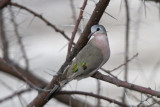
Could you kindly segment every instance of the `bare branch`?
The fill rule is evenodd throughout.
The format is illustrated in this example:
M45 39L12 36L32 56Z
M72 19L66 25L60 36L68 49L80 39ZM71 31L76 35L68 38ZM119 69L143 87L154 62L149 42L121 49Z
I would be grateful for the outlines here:
M75 1L71 0L70 0L70 4L72 12L72 16L74 21L74 25L77 21L76 18L77 20L76 15L75 7L73 2Z
M17 37L18 41L18 43L20 47L22 54L23 57L25 61L26 65L26 71L28 71L29 67L29 63L26 51L21 37L18 30L18 26L16 22L14 14L11 7L9 7L9 9L11 16L11 21L14 27L15 36Z
M150 88L146 88L141 86L126 82L127 81L124 81L117 79L116 78L101 74L100 72L96 72L92 77L100 80L105 81L118 86L118 87L122 87L127 88L131 90L137 91L143 93L158 97L159 99L160 97L160 92L153 90Z
M3 102L8 100L16 96L18 96L26 92L31 91L30 87L29 89L25 89L18 92L16 92L0 100L0 103L4 103Z
M153 97L151 96L147 96L147 98L139 103L137 106L137 107L141 107L141 106L144 102L149 100L149 99Z
M128 107L128 105L126 105L120 102L110 98L98 95L91 93L84 92L78 91L61 91L56 94L73 94L84 95L91 96L96 98L105 100L111 103L114 103L120 106L124 107Z
M81 9L79 15L79 16L74 28L74 32L73 30L72 35L70 42L69 43L68 49L67 58L69 57L72 46L75 36L79 26L81 20L83 16L83 11L81 11ZM86 5L88 0L84 0L84 2L81 8L83 10L85 9Z
M111 70L107 70L103 68L100 68L101 70L107 73L113 77L116 78L118 78L111 73L112 72L120 68L125 65L131 61L136 57L138 56L138 53L134 55L134 56L127 60L128 61L124 63L115 68Z
M109 71L112 72L122 67L123 66L124 66L131 61L138 56L138 53L136 54L132 57L129 59L124 63L115 68Z
M48 85L48 83L41 79L36 76L35 76L30 72L32 71L26 72L26 70L22 69L22 68L15 64L14 64L16 69L20 72L29 80L35 85L38 87L44 88L44 87ZM5 62L0 59L0 71L11 75L14 76L14 77L19 79L25 82L24 78L19 75L15 72L13 72L13 69L9 66L7 65L9 64L3 63ZM86 107L92 107L92 105L87 103L88 102L83 101L79 99L74 99L76 98L72 99L72 106L74 107L80 107L85 104L88 106ZM69 95L60 95L55 97L58 101L63 102L63 103L68 105L70 104L70 100L71 96ZM78 106L77 105L78 103Z
M150 1L158 3L160 3L160 0L144 0L146 1Z
M0 66L6 66L12 70L12 72L18 73L17 74L21 77L22 77L25 82L30 86L36 90L39 91L47 91L49 90L45 90L43 89L38 87L34 84L26 77L19 71L16 69L17 68L8 64L2 59L0 57L0 63L1 65Z
M107 15L116 20L118 20L116 18L109 14L110 13L105 12Z
M101 70L107 73L113 77L116 78L118 78L112 74L111 71L107 70L103 68L100 68Z
M100 80L97 80L97 95L100 95L101 89L101 84ZM101 105L101 100L99 99L97 99L97 107L100 107Z
M9 5L22 9L32 14L40 19L45 23L47 23L45 24L51 27L57 32L58 32L62 35L69 41L70 40L68 36L65 34L63 30L61 30L54 25L43 17L43 16L37 13L26 7L16 3L10 2Z
M160 103L160 101L157 101L151 104L144 107L153 107L153 105Z
M126 31L125 44L125 62L129 61L128 60L129 54L129 29L130 25L129 27L130 24L129 17L130 19L129 6L128 0L125 0L126 14ZM125 75L124 78L126 82L128 79L128 63L126 63L125 66Z
M5 32L5 26L4 21L5 21L3 17L3 10L0 10L0 32L1 40L3 48L3 59L8 62L9 60L9 44L6 33Z
M126 33L125 37L126 35L125 40L125 62L127 62L129 57L129 35L130 23L130 19L129 6L128 0L125 0L125 6L126 10L125 8L126 12ZM129 66L128 68L128 63L125 64L125 69L124 80L127 81L128 81L128 70ZM125 92L126 92L124 88L124 90L122 100L125 104Z

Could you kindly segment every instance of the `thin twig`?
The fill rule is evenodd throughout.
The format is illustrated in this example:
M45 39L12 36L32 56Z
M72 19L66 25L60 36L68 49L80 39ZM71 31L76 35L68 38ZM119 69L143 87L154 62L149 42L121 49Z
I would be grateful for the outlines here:
M101 70L107 73L113 77L116 78L118 78L112 74L111 71L107 70L103 68L100 68Z
M129 61L128 60L129 54L129 31L130 25L129 27L130 24L129 17L130 19L129 6L128 0L125 0L126 14L126 31L125 44L125 62ZM125 66L125 75L124 78L126 82L128 79L128 63L126 63Z
M0 83L8 89L13 92L15 92L14 89L4 82L0 80ZM24 107L22 103L21 102L22 98L24 101L24 98L23 98L19 95L16 96L18 97L20 102L22 106L23 107ZM2 102L10 99L11 98L7 99L9 98L4 98L1 100L0 101L1 104ZM20 99L20 97L21 97L21 98Z
M77 21L76 14L76 9L74 5L74 0L70 0L70 5L72 12L72 16L74 25L74 27ZM77 28L79 29L77 29L79 34L81 34L81 29ZM82 19L83 19L83 18L82 17Z
M73 0L70 0L70 4L72 12L72 16L74 21L74 24L76 24L77 19L76 21L77 17L76 19L76 13L75 9L74 2Z
M17 68L6 63L6 61L4 61L4 60L0 58L1 67L2 65L4 65L2 66L7 65L7 67L11 68L13 72L17 73L20 77L22 77L29 86L31 86L31 88L36 89L34 90L47 92L51 91L49 90L42 89L33 84L30 80L27 79L29 78L27 78L20 72L16 69Z
M130 23L130 19L129 6L128 0L125 0L125 6L126 10L125 8L126 12L126 33L125 37L126 35L125 40L125 62L127 62L129 57L129 35ZM128 63L125 64L125 69L124 80L127 81L128 81ZM122 100L125 104L125 88L124 90Z
M81 11L80 11L78 19L75 25L74 30L73 30L71 39L69 43L68 49L67 58L69 57L71 50L74 39L79 26L81 20L83 16L83 11ZM85 9L86 5L88 0L84 0L84 2L81 8L83 10Z
M101 84L100 80L97 80L97 95L100 95L101 89ZM101 100L99 99L97 99L97 107L101 107Z
M19 33L18 28L18 24L16 22L15 17L13 11L11 7L9 7L9 9L11 16L11 21L14 27L15 36L17 37L19 46L20 46L20 49L22 53L22 55L25 61L26 67L26 71L28 71L29 67L29 61L27 55L27 51L26 53L25 47L23 43L22 38Z
M146 1L150 1L158 3L160 3L160 0L144 0Z
M149 105L146 105L146 107L154 107L152 106L156 104L160 105L160 103L159 99L154 98L153 96L147 95L146 94L147 98L149 98L147 97L152 98L153 103Z
M43 79L36 76L31 73L33 71L26 72L25 69L21 68L19 65L15 64L14 64L16 68L20 72L29 80L35 85L38 87L44 88L44 87L48 85L48 83L43 80ZM13 69L9 66L7 66L9 65L3 62L5 61L0 60L0 71L4 73L8 74L18 79L19 80L21 80L25 82L24 78L20 76L15 72L13 72ZM85 101L75 98L73 98L72 101L72 107L83 107L85 103L87 106L88 107L92 107L94 106ZM70 99L71 96L69 95L58 95L60 96L55 96L56 100L57 100L65 104L69 105Z
M158 102L155 102L149 105L145 106L146 107L153 107L153 105L158 104L160 103L160 101L156 101ZM158 106L157 105L157 107L158 107Z
M152 96L148 96L145 100L141 101L136 107L141 107L141 103L142 104L146 101L148 101L151 97L152 99Z
M138 54L137 52L134 56L129 59L124 63L115 68L109 71L112 72L122 67L123 66L124 66L131 61L138 56Z
M120 68L125 65L131 61L136 57L138 56L138 53L136 54L129 59L128 58L127 62L124 63L115 68L111 70L107 70L103 68L100 68L101 70L107 73L112 76L112 77L117 78L116 76L111 73L112 72Z
M118 20L116 18L107 12L105 12L107 15L116 20Z
M134 94L132 94L132 93L128 91L128 93L127 93L129 97L133 100L137 101L138 103L140 101L139 97Z
M45 24L53 28L55 31L60 33L61 34L69 41L70 39L64 32L64 31L58 28L50 22L47 20L41 15L37 13L26 7L16 3L10 2L9 5L22 9L32 14L40 19L45 23L47 23Z
M27 89L25 89L18 92L16 92L0 100L0 103L4 103L3 102L8 100L16 96L18 96L26 92L31 91L31 88Z
M7 88L8 90L13 91L15 90L7 84L1 80L0 79L0 84L1 84Z

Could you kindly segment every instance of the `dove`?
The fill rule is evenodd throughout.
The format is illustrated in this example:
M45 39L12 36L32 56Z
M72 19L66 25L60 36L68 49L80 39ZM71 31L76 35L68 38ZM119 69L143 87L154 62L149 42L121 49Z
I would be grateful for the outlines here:
M62 75L62 77L59 82L59 85L55 85L55 86L51 92L50 92L49 96L50 96L56 91L62 87L67 83L73 80L74 79L80 80L91 76L107 62L110 56L110 47L109 45L107 33L105 27L101 25L93 25L91 28L91 32L89 36L88 37L89 41L88 42L77 55L73 60L72 62L64 72Z

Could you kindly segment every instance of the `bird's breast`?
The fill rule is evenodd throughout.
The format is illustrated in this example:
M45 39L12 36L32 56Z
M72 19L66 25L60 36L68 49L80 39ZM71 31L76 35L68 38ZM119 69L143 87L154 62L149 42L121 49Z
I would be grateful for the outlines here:
M110 49L108 39L106 35L104 34L100 34L102 35L95 36L91 41L92 45L93 45L97 48L99 48L102 52L104 60L108 60L110 56Z

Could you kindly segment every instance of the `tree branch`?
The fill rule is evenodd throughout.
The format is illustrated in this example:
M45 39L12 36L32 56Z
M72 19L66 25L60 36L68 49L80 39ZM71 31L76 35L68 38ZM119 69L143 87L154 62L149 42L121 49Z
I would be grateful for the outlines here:
M159 99L160 97L160 92L153 90L150 88L146 88L141 86L126 82L127 81L122 81L113 77L112 77L105 75L101 74L100 72L96 72L92 77L103 81L108 82L117 86L120 87L128 88L128 89L136 91L147 94L158 97Z
M111 103L114 103L120 106L124 107L128 107L128 105L122 103L116 100L106 97L95 94L86 92L76 91L61 91L56 94L70 94L68 95L73 94L84 95L91 96L96 98L105 100Z
M118 78L111 73L116 70L117 70L131 61L136 57L138 56L138 53L136 54L129 59L126 61L128 62L126 62L122 64L121 64L115 68L111 70L107 70L103 68L100 68L101 70L107 73L113 77L116 78Z
M84 10L86 6L88 0L84 0L84 2L81 8L78 19L75 25L74 29L72 33L72 36L69 43L68 48L67 59L69 57L72 46L75 36L79 26L81 20L83 16L83 11L81 10Z
M144 0L146 1L150 1L158 3L160 2L160 0Z
M70 4L72 12L72 16L74 24L78 21L75 19L77 19L76 16L76 12L74 4L74 0L70 0Z
M26 53L25 47L23 43L22 38L20 35L19 31L18 30L18 24L16 22L15 18L14 13L11 7L9 7L9 9L11 16L11 21L14 27L13 29L14 29L15 36L17 37L19 46L20 46L20 49L22 53L22 55L24 59L26 66L26 71L28 71L29 67L29 61L27 55L27 51Z
M48 85L48 83L41 79L31 73L33 71L26 72L26 70L22 69L22 68L15 64L16 65L14 65L16 69L20 72L30 81L35 85L38 87L44 88L44 87ZM10 66L9 67L7 63L3 63L5 62L1 59L0 60L0 71L8 74L13 76L14 77L23 81L25 81L23 77L19 76L16 72L13 72L13 70ZM69 95L62 95L54 97L59 101L63 103L68 105L70 104L70 100L71 96ZM82 106L77 106L77 104L82 105L87 104L87 107L92 107L92 105L87 103L88 102L83 101L79 99L74 99L76 98L72 99L72 106L75 107L80 107Z
M138 56L138 53L137 53L129 59L124 63L115 68L109 71L112 72L114 71L117 70L123 66L124 66L131 61Z
M32 14L40 19L45 23L47 23L45 24L51 27L57 32L58 32L62 35L69 41L70 39L64 32L64 31L58 28L50 22L47 20L41 15L37 13L26 7L16 3L10 2L9 5L22 9Z
M25 89L18 92L16 92L0 100L0 103L2 103L7 100L8 100L14 97L22 94L26 92L31 91L30 87L29 89Z
M130 20L129 5L128 0L125 0L125 4L126 16L126 27L125 42L125 63L126 61L125 67L124 80L127 81L128 81L128 69L129 69L127 61L128 61L129 55L129 34L130 24ZM124 88L124 90L122 100L125 104L125 92L126 92Z

